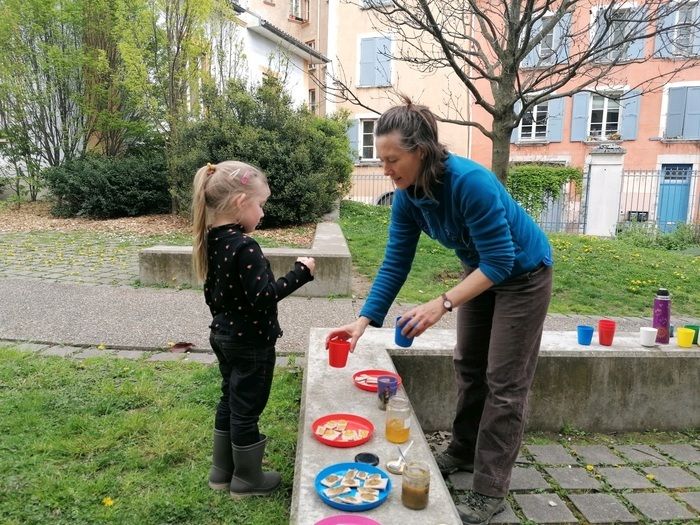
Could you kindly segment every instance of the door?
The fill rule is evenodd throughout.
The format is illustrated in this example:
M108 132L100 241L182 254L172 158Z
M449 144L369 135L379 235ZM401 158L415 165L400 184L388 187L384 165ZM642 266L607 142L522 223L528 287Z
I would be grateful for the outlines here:
M690 190L690 185L692 170L692 164L662 164L659 194L658 225L660 231L666 233L674 231L679 224L685 224L687 219Z

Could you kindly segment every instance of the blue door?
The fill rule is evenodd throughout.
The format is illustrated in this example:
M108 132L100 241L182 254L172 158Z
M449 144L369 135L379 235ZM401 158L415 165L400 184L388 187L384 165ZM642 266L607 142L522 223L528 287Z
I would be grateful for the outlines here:
M684 224L687 219L692 169L692 164L662 164L659 196L658 221L658 226L660 231L665 233L674 231L679 224Z

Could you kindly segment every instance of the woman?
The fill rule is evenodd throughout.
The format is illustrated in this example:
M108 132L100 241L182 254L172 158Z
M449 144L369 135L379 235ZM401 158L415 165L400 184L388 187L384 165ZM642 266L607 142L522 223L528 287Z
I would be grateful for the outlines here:
M420 233L424 232L447 248L454 249L465 270L463 281L432 300L409 310L404 316L403 333L409 337L419 336L457 306L457 339L454 354L458 401L450 446L436 459L443 476L460 470L474 471L473 487L459 511L464 524L484 524L503 509L512 470L523 436L527 398L534 374L543 326L551 294L552 272L551 248L545 235L523 209L512 199L495 175L477 163L450 153L439 141L435 116L427 107L414 104L404 96L404 104L391 108L380 117L375 127L376 147L386 174L395 183L389 238L382 264L358 319L352 323L332 330L327 338L349 339L353 350L368 325L379 327L410 271Z

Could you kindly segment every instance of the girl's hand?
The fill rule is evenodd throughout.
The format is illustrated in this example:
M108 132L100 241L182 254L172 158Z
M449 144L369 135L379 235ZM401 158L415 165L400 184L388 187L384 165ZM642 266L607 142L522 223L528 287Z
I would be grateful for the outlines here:
M360 317L354 322L331 330L331 331L326 338L326 348L329 341L335 339L350 341L350 351L353 352L359 339L363 334L369 322L368 318Z
M314 273L315 267L315 259L310 257L299 257L296 261L305 265L309 270L311 275L315 274Z
M419 336L429 328L437 323L446 312L442 304L442 298L438 298L413 308L401 316L399 323L403 328L401 332L404 336L411 338Z

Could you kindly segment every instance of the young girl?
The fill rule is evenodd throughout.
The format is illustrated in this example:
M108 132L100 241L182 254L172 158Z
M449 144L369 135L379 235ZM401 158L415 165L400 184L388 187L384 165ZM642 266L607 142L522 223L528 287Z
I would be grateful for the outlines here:
M265 175L259 170L241 162L227 161L215 165L209 164L199 169L194 178L193 209L194 236L193 263L198 278L204 281L204 295L213 317L210 338L212 349L217 357L222 378L222 394L216 410L214 434L213 463L209 476L209 487L218 490L229 489L232 497L269 494L277 488L281 480L279 472L262 472L262 461L267 440L258 430L258 420L268 401L275 363L275 342L282 334L277 317L277 302L313 279L314 258L299 257L287 276L276 280L257 242L247 234L252 233L264 215L263 207L270 194Z

